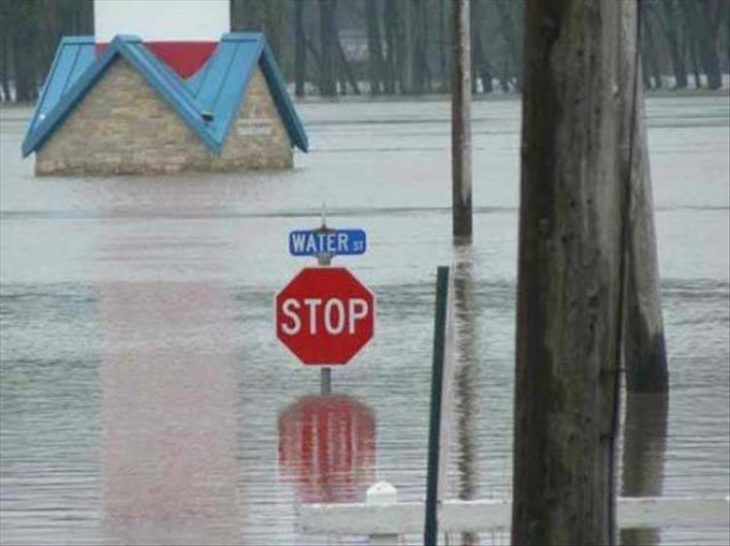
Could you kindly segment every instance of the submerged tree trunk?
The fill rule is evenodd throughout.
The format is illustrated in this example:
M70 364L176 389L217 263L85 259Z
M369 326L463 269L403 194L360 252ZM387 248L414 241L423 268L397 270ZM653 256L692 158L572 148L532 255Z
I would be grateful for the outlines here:
M543 0L526 4L522 139L522 158L517 319L512 544L614 544L615 535L615 447L619 400L621 228L622 189L620 182L620 106L614 94L618 78L621 1Z
M438 33L439 37L438 42L439 86L439 91L445 93L449 91L450 87L450 75L447 62L447 51L451 50L449 35L448 31L449 27L446 14L447 0L438 0Z
M696 17L698 42L701 62L707 77L707 85L709 89L718 89L722 87L722 78L717 50L719 14L718 4L718 0L705 0L698 3L696 7L699 11L698 17Z
M384 78L382 49L378 13L378 2L375 0L365 0L365 14L367 31L368 51L368 63L370 82L370 91L371 95L379 95L383 91L382 87Z
M629 185L630 189L628 217L625 308L624 363L626 369L627 391L637 393L663 393L668 391L668 371L661 304L660 281L654 221L653 204L645 118L643 86L636 84L636 79L640 79L641 66L637 61L636 3L632 2L623 2L624 22L622 26L621 69L619 81L619 91L623 110L621 139L624 152L621 165L623 183Z
M696 89L701 89L703 86L700 67L698 49L700 49L696 40L692 43L690 55L691 54L695 84Z
M278 1L276 2L266 2L263 6L264 15L263 20L263 30L276 59L281 58L282 49L283 19L284 2Z
M481 37L477 36L474 45L475 51L474 56L476 67L476 71L482 84L482 93L491 93L494 91L493 80L493 75L490 64L487 60L483 52Z
M507 50L504 61L505 65L505 74L504 78L507 82L513 76L515 89L521 89L523 48L522 28L518 22L519 18L523 16L524 4L513 0L496 0L496 6L500 17L501 27Z
M470 76L471 82L471 91L472 95L476 95L479 91L479 77L477 71L477 49L475 45L477 41L476 29L478 28L478 22L477 22L479 2L476 2L472 4L470 3L470 45L470 51L471 57L470 62L471 72Z
M643 85L645 89L652 89L652 82L649 76L649 70L641 70ZM646 57L645 52L642 46L641 58L642 66Z
M502 67L500 80L500 84L501 88L504 93L508 93L511 89L510 84L509 59L509 54L507 50L504 50L502 58Z
M2 100L8 102L12 100L10 92L10 57L11 49L10 45L9 16L8 3L4 2L0 2L0 88L2 91Z
M36 26L39 4L22 0L11 0L9 3L10 19L12 26L10 40L12 51L13 76L15 87L15 101L20 102L32 101L36 95L36 58L34 44L36 37Z
M294 69L295 81L295 95L298 97L304 97L305 93L306 67L306 41L304 27L304 0L299 0L295 2L295 63Z
M342 87L343 91L342 94L346 94L346 86L348 82L352 88L354 94L359 96L360 92L357 80L337 34L334 37L334 42L336 50L340 63L342 79Z
M427 51L428 38L427 37L427 2L420 0L412 0L411 10L412 12L411 31L412 37L411 57L412 67L412 91L415 93L423 93L430 90L430 72L428 64Z
M474 23L472 26L474 73L477 74L482 83L482 93L493 93L493 84L492 80L493 76L491 66L487 59L483 49L482 36L485 21L484 12L485 5L481 2L477 1L472 4L472 19Z
M392 2L397 5L398 36L397 41L398 49L399 53L398 58L398 71L400 83L400 91L405 94L412 93L414 77L413 69L414 65L413 58L413 42L412 5L411 0Z
M695 83L695 89L702 89L702 82L698 59L697 48L697 44L695 39L691 35L688 39L688 51L692 66L692 71Z
M397 9L396 2L385 2L383 18L384 22L386 49L385 63L386 65L385 71L386 75L384 89L385 93L390 94L394 94L397 90L397 82L398 78L397 73Z
M336 64L337 54L333 38L336 31L334 19L334 0L319 0L320 36L320 93L324 96L333 97L337 95L336 76Z
M687 72L683 48L680 43L680 26L677 13L678 8L674 0L666 0L660 4L663 15L659 20L666 38L669 53L675 78L675 88L679 89L683 89L687 87Z
M648 15L648 11L644 4L640 4L640 8L643 12L641 18L643 26L644 46L642 50L644 60L646 61L644 65L650 72L651 79L653 79L653 87L660 90L663 86L661 70L659 64L659 59L656 48L653 34Z

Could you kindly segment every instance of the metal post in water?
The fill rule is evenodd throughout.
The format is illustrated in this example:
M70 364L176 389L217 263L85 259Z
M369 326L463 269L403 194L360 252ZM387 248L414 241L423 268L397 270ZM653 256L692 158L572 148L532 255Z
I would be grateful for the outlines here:
M424 536L424 546L436 546L438 533L438 514L440 498L444 491L439 491L440 480L443 461L440 461L441 454L442 414L445 356L447 341L447 337L449 269L448 267L438 267L437 274L435 320L433 351L431 397L427 469L427 479Z

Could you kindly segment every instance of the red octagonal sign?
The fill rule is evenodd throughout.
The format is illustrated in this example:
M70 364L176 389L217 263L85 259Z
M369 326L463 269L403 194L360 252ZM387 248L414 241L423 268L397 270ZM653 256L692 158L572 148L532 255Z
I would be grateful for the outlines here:
M372 293L353 276L347 269L339 267L313 267L302 269L276 297L276 335L305 365L341 365L346 363L372 338L374 329L375 299Z

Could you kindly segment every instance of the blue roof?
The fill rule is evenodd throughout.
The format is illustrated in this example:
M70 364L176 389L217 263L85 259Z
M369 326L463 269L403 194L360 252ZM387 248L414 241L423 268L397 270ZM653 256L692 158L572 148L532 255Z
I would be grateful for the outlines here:
M102 77L117 57L125 58L179 115L183 120L203 141L212 152L219 153L225 144L231 124L236 117L255 67L260 66L270 89L275 104L293 145L306 152L308 148L308 139L289 95L273 55L263 35L259 33L231 33L223 36L214 54L193 76L184 80L146 48L139 37L117 35L100 56L95 56L95 43L93 37L63 37L40 97L22 146L22 153L26 156L39 148L53 133ZM203 120L203 112L214 114L210 121Z

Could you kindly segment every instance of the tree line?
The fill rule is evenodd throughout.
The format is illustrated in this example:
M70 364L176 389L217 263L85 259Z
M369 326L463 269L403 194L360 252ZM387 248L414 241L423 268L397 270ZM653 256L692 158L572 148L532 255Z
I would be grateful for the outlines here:
M439 93L450 92L452 0L231 0L231 22L233 31L264 31L281 65L286 79L293 84L296 96L317 95L328 97L349 94L385 95ZM730 0L641 0L642 41L641 51L644 68L644 85L648 88L721 88L722 74L730 72L729 49ZM3 101L32 102L37 96L61 36L93 34L93 0L0 0L0 94ZM477 93L513 92L521 89L524 0L471 0L472 92Z

